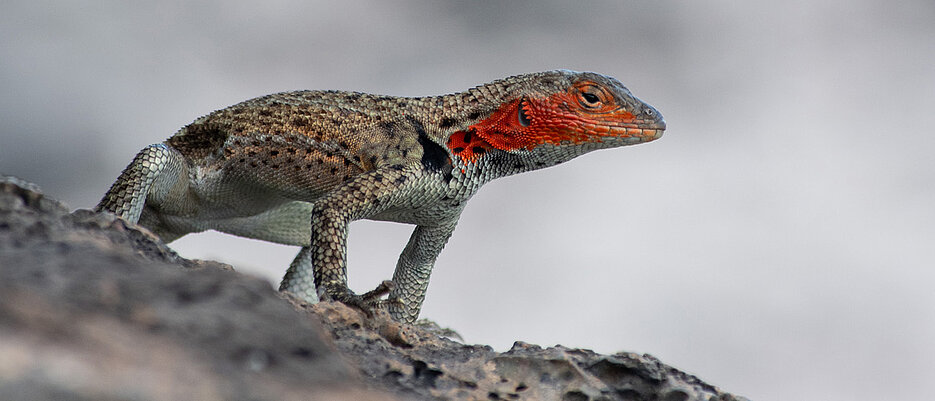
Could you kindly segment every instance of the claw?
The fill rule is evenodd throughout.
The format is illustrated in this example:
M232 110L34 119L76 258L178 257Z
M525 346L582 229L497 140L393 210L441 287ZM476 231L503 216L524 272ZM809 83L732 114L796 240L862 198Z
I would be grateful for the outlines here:
M375 309L384 308L388 303L397 302L389 299L385 300L380 298L384 295L388 294L396 285L391 281L387 280L380 283L376 288L361 295L354 294L350 289L344 288L342 290L330 292L332 299L340 302L364 312L367 316L373 318Z
M379 302L381 297L390 293L393 288L395 288L395 284L389 280L384 280L374 289L365 293L360 296L364 302L371 302L375 303Z

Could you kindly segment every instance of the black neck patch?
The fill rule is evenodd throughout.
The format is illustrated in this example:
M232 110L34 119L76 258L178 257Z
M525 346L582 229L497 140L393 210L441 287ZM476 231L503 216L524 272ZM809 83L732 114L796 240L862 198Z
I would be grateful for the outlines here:
M426 169L432 171L439 171L448 173L452 170L451 160L446 150L441 146L430 139L425 131L424 126L418 121L414 119L409 120L418 135L418 143L422 146L423 152L421 162Z

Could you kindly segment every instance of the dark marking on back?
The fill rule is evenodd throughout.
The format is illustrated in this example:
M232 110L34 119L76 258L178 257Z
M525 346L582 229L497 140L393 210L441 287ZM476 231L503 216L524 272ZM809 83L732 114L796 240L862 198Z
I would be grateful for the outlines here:
M439 128L446 129L452 127L456 122L456 120L449 118L445 117L447 118L442 118L439 124Z
M398 130L395 122L391 121L382 121L378 118L376 118L380 116L375 116L376 121L379 121L379 125L380 129L386 133L388 138L396 138L398 134Z
M221 148L228 138L227 132L216 125L208 123L202 124L193 123L183 129L176 135L166 140L166 144L177 150L189 159L195 160L204 158Z

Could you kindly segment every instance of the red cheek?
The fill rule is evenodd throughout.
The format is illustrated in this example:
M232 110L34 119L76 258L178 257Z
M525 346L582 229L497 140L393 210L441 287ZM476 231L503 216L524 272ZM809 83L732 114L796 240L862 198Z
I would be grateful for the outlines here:
M611 130L609 124L586 119L568 110L577 100L569 93L557 93L545 99L521 98L502 105L487 118L471 126L465 131L458 131L451 135L447 144L452 153L466 162L474 162L490 150L497 149L506 151L531 150L540 144L577 144L594 141L601 141L600 137L609 135ZM617 112L615 115L616 123L631 121L635 118L631 113ZM520 106L531 123L526 125L520 118Z
M536 145L536 116L531 103L527 100L525 112L533 121L533 126L524 126L519 117L519 108L524 106L522 98L503 105L486 119L470 127L479 139L494 148L508 151L520 149L530 149Z

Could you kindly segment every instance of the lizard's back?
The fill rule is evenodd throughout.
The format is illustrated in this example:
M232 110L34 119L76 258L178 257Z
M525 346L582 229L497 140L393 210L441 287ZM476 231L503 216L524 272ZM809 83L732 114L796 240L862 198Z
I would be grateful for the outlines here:
M196 120L165 141L167 145L182 154L189 163L187 190L176 191L175 197L144 209L140 221L165 238L172 239L187 233L213 229L234 234L289 244L304 245L308 240L311 202L357 175L385 165L418 162L424 152L412 124L420 124L413 118L402 120L389 117L405 114L411 99L334 91L296 91L259 97L214 112Z
M189 159L211 170L217 168L257 178L260 184L285 194L303 188L300 198L316 197L353 176L385 164L404 163L408 160L418 160L421 156L417 137L409 130L398 127L401 123L387 116L398 115L400 110L406 107L406 99L345 92L319 91L301 91L269 95L244 102L212 113L183 128L165 142Z

